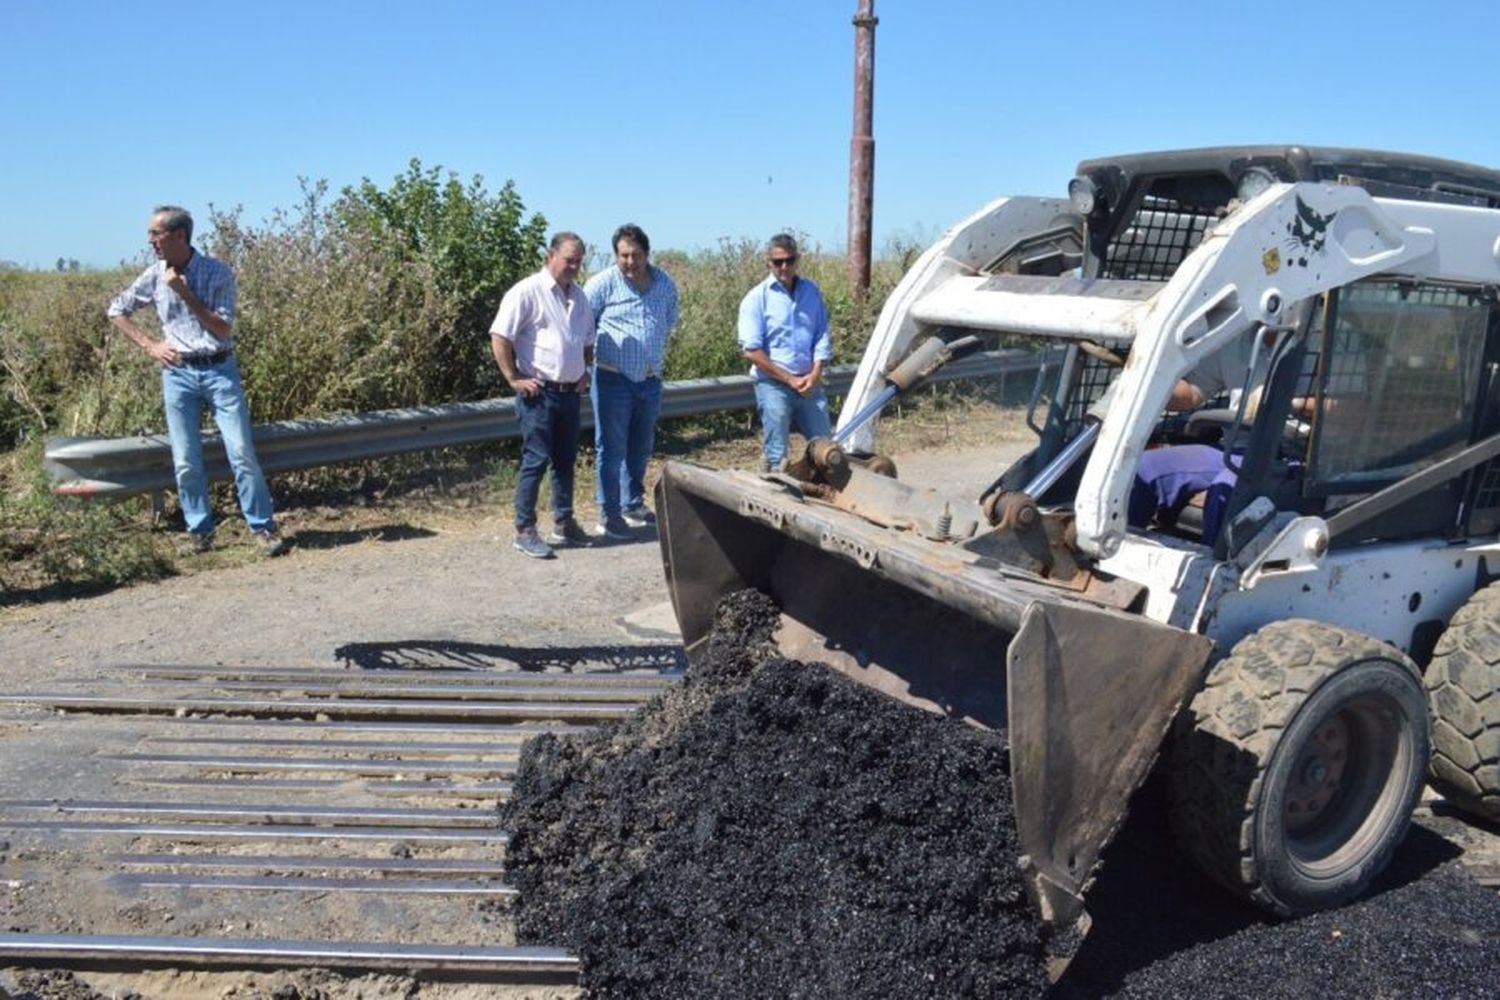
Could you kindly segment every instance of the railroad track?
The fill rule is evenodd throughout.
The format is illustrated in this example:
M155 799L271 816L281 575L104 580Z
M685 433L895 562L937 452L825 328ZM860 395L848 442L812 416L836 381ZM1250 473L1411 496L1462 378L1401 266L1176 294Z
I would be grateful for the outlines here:
M119 667L102 679L61 681L44 691L0 692L0 832L4 874L0 967L98 970L331 970L353 975L396 971L423 980L539 988L577 984L578 959L559 948L517 947L506 909L516 893L504 882L505 833L495 808L508 795L523 742L541 733L571 733L626 716L677 680L674 660L622 673L192 667Z

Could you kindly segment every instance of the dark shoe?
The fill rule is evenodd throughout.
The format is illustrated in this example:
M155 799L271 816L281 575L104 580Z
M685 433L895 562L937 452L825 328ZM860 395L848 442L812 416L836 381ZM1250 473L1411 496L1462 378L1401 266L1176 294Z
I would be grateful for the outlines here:
M192 532L185 532L179 543L179 551L183 554L201 554L210 551L213 546L213 533L203 534Z
M621 517L617 516L612 518L607 518L599 522L594 528L592 533L596 537L601 537L616 540L630 540L632 536L629 524Z
M656 520L654 513L642 505L641 507L626 508L622 513L622 518L629 526L637 528L645 528L654 524Z
M287 543L275 529L255 531L253 534L260 544L265 557L270 558L281 555L287 551Z
M568 518L555 522L545 541L554 546L576 546L589 544L590 538L577 523L573 518Z
M530 557L540 559L548 559L553 557L553 550L539 536L534 528L528 528L517 533L514 543L514 548Z

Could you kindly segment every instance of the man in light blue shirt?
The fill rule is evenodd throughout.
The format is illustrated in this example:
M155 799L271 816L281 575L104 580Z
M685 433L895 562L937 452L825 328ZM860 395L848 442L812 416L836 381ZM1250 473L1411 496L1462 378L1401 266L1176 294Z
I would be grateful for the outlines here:
M645 476L661 402L663 360L669 333L679 320L678 291L669 275L649 263L649 238L639 226L625 223L614 232L612 242L617 264L590 278L584 289L596 323L595 375L592 387L597 461L596 497L601 511L595 535L628 540L631 527L646 527L654 518L645 505Z
M820 290L811 279L798 277L797 268L800 255L795 239L786 233L777 233L768 242L767 261L771 274L746 294L739 307L738 342L752 366L757 404L763 430L763 471L777 470L787 458L789 432L794 421L806 439L832 436L831 424L822 379L823 369L833 356L828 316Z
M266 555L275 556L286 549L276 531L269 491L252 444L250 414L233 348L232 326L236 309L235 276L226 265L195 250L191 244L193 221L188 211L174 205L155 208L148 229L148 239L159 260L112 300L106 313L112 323L160 365L167 425L179 498L193 552L211 548L214 524L203 463L201 418L205 405L213 413L234 477L241 510ZM146 305L153 305L160 321L162 338L154 339L132 322L131 314Z

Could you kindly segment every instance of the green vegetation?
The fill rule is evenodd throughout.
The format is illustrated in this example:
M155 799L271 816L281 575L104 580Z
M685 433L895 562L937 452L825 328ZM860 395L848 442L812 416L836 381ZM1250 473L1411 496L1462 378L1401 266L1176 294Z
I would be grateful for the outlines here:
M414 161L385 188L367 179L331 197L325 183L303 181L301 204L255 225L235 210L200 219L195 243L236 270L239 288L236 348L257 422L493 397L502 391L486 333L503 291L542 263L548 231L546 219L527 210L510 182L492 194L478 176L465 183L455 175ZM151 519L147 499L95 506L53 498L41 472L41 442L45 436L118 436L163 430L158 373L139 349L112 330L103 313L109 300L149 261L144 254L136 266L106 271L0 269L0 597L23 588L32 594L57 586L88 589L171 572L170 545L142 528ZM747 368L735 341L736 310L743 293L765 276L761 235L690 253L658 249L653 261L674 276L681 294L681 321L670 342L664 375L672 380L743 373ZM871 295L861 302L851 294L844 260L806 245L802 273L822 286L833 324L837 364L857 360L881 304L911 256L900 249L876 264ZM316 495L319 483L347 491L351 476L384 476L406 461L284 478L272 486L278 494ZM607 233L584 234L600 267L613 260ZM228 492L216 498L222 513L235 510ZM135 314L149 327L155 319L145 310Z

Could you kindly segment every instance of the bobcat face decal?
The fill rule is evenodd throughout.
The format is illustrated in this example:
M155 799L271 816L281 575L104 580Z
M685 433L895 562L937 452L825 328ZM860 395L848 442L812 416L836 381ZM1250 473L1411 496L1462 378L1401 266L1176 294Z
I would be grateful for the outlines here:
M1284 242L1289 252L1287 262L1289 266L1307 267L1307 255L1320 253L1325 246L1328 227L1338 212L1322 215L1297 196L1296 201L1296 216L1287 226L1288 236Z

